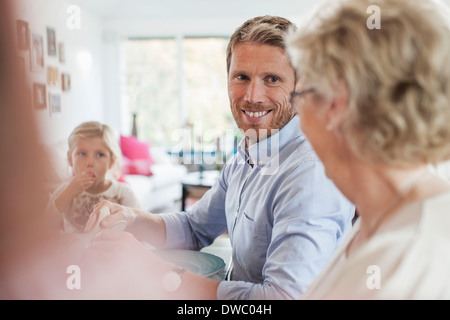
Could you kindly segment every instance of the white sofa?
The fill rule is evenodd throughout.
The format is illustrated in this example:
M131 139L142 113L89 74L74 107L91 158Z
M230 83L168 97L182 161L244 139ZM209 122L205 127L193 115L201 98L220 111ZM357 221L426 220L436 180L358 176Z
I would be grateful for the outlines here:
M159 212L176 209L181 210L181 204L180 200L182 195L182 188L181 181L187 172L187 168L183 165L177 164L171 161L170 157L162 150L156 148L152 148L152 157L156 163L151 166L152 176L149 177L140 175L125 175L125 180L130 186L136 195L141 204L142 208L150 212ZM174 207L177 203L180 207Z
M143 209L152 212L161 212L169 210L181 210L181 204L182 188L181 181L187 172L187 168L183 165L174 163L164 149L152 148L151 153L155 163L150 167L153 175L149 176L137 175L125 175L124 178L136 195ZM70 178L72 174L72 170L68 164L67 157L67 142L63 141L49 146L45 146L49 156L49 160L52 167L52 176L50 180L47 184L48 191L51 192L63 182Z

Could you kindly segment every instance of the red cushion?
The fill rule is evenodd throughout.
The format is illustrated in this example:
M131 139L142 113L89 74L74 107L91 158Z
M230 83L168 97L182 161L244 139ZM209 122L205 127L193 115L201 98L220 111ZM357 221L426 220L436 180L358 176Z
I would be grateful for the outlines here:
M123 156L123 174L134 174L150 176L152 173L150 167L154 162L154 161L150 154L150 144L139 140L133 136L129 137L121 136L120 139L120 144Z

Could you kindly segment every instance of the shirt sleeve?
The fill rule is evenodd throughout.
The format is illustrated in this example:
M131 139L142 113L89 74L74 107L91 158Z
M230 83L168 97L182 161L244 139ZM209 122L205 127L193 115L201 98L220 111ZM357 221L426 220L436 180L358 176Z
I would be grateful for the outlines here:
M224 281L219 286L217 294L219 299L228 300L240 300L295 299L299 298L313 280L321 271L333 255L339 244L341 238L351 227L351 219L354 213L354 206L344 198L334 185L325 175L323 167L319 161L311 161L296 168L292 173L288 175L278 187L273 199L272 213L273 217L271 236L262 273L263 279L261 283L253 283L242 281Z
M227 227L226 221L225 208L226 186L222 174L217 181L192 208L185 212L172 213L168 214L160 214L165 223L166 229L166 241L165 248L170 249L181 249L198 250L211 244L215 238L224 233Z

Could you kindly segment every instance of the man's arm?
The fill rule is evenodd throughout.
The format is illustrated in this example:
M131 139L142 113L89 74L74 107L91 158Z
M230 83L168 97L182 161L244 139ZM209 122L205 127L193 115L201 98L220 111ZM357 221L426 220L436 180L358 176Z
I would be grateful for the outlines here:
M263 282L258 284L241 281L231 281L223 282L219 285L218 294L219 299L297 299L311 282L321 271L332 256L340 243L341 237L351 228L351 218L354 212L354 207L340 193L329 179L325 176L321 162L312 159L309 163L304 163L283 179L273 199L272 209L273 217L272 233L266 256L267 258L262 270Z
M225 212L225 202L227 187L224 177L226 170L225 166L218 180L189 211L169 214L160 214L166 226L167 235L165 247L170 248L198 250L211 244L213 240L227 230L227 224Z

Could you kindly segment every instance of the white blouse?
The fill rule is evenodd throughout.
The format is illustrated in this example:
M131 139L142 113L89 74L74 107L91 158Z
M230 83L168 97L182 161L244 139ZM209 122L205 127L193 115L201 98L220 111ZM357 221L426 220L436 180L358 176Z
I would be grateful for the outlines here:
M370 240L357 248L347 256L346 249L348 245L359 230L359 220L322 273L313 282L300 299L450 299L450 192L422 201L410 204L397 213L390 221L380 227Z
M73 198L66 212L60 213L63 219L65 232L82 232L95 205L103 200L105 200L125 206L136 208L140 208L140 203L128 184L112 180L111 186L106 190L97 194L92 194L86 191L81 192L80 194ZM47 210L58 212L55 203L55 201L58 196L66 187L71 181L67 181L57 188L50 198Z

